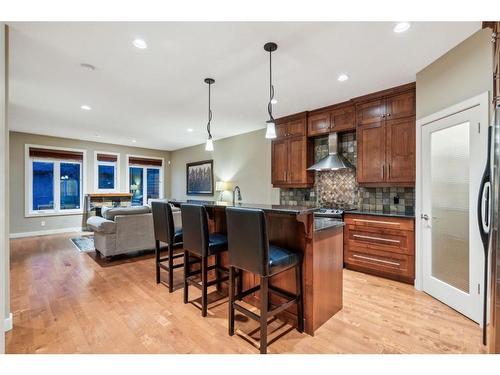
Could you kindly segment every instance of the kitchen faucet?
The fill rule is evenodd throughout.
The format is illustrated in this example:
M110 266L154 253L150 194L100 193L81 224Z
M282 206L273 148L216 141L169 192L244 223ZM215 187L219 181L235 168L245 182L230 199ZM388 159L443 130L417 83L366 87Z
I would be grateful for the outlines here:
M235 205L235 193L237 190L238 196L238 200L240 203L242 199L241 194L240 188L239 186L235 186L233 190L233 198L232 203L234 207Z

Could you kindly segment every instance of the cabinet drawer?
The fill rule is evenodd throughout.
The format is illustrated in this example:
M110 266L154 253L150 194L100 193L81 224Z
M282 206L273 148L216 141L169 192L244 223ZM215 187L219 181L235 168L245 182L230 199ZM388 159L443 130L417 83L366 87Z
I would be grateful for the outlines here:
M349 249L345 255L345 262L350 265L373 271L411 279L414 277L414 257L405 255L373 250L368 252L354 249Z
M349 249L364 250L376 250L409 255L413 255L413 247L410 245L413 240L413 232L375 228L358 229L353 226L351 226L348 231L347 238Z
M364 228L368 227L375 228L398 229L403 230L414 231L414 219L410 218L398 218L381 216L367 215L345 214L345 221L346 225L352 225L356 228Z

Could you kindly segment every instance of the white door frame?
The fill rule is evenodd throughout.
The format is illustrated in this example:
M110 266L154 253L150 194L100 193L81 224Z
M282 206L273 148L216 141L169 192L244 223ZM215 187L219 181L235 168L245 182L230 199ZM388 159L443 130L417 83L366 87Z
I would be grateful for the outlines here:
M444 109L416 121L416 173L415 196L415 227L416 233L415 264L415 288L418 290L423 290L423 254L422 221L421 217L422 211L422 192L423 188L422 173L422 130L424 125L428 124L474 107L479 106L481 128L484 126L485 131L490 124L489 119L489 91L485 92Z

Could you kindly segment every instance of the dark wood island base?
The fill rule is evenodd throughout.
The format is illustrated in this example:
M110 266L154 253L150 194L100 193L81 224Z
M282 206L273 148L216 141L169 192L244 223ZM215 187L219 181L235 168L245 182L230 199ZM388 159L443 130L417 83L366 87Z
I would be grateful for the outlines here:
M332 223L315 230L315 226L313 213L314 209L304 207L242 204L238 207L251 208L259 208L265 211L267 222L269 239L272 244L295 251L303 255L304 314L305 332L311 336L325 322L342 309L343 286L342 282L343 262L343 222ZM226 233L226 223L225 206L208 202L204 204L207 210L209 218L209 227L211 232ZM295 271L291 269L270 279L271 285L296 294ZM295 326L297 321L295 304L280 314L280 318ZM244 271L243 282L243 289L248 289L258 284L259 279L250 273ZM246 302L259 307L259 293L257 292L250 296L246 297ZM278 295L270 294L270 303L276 305L283 302ZM227 265L227 254L223 254L222 265ZM171 203L180 206L182 202L171 201Z

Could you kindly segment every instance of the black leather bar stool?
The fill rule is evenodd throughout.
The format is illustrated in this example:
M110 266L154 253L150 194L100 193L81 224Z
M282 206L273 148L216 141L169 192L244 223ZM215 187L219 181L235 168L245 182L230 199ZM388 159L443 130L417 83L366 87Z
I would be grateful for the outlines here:
M157 284L160 283L160 270L163 269L168 272L168 284L169 292L173 293L173 270L184 266L182 262L174 265L174 259L183 257L183 253L174 254L174 249L182 247L183 243L183 234L182 229L175 230L173 215L171 205L166 202L152 201L152 209L156 247L155 256L156 254L156 280ZM166 243L168 253L166 257L161 258L161 242Z
M201 205L191 204L183 204L181 207L183 226L184 250L184 304L188 303L188 289L189 285L193 285L202 291L202 316L206 318L208 306L208 294L207 287L214 285L220 285L221 282L228 281L228 269L221 266L221 253L227 250L227 239L226 235L219 233L215 233L209 234L207 213L205 207ZM201 264L200 270L191 271L189 259L191 255L198 257ZM214 280L208 281L208 270L216 270L216 276ZM210 256L215 256L216 260L215 265L208 266L208 260ZM196 278L201 274L201 285Z
M286 249L269 244L266 219L263 211L257 209L231 208L227 207L226 211L229 253L229 271L230 275L229 304L229 335L234 335L234 313L235 309L255 320L260 322L260 354L267 354L267 319L281 312L296 303L297 307L298 331L303 333L304 327L303 304L302 255ZM295 267L296 275L296 295L269 284L269 279L273 276ZM245 291L235 294L235 279L236 269L252 272L260 277L260 284ZM240 305L236 301L260 289L260 316ZM270 310L269 297L269 291L286 299L288 301Z

